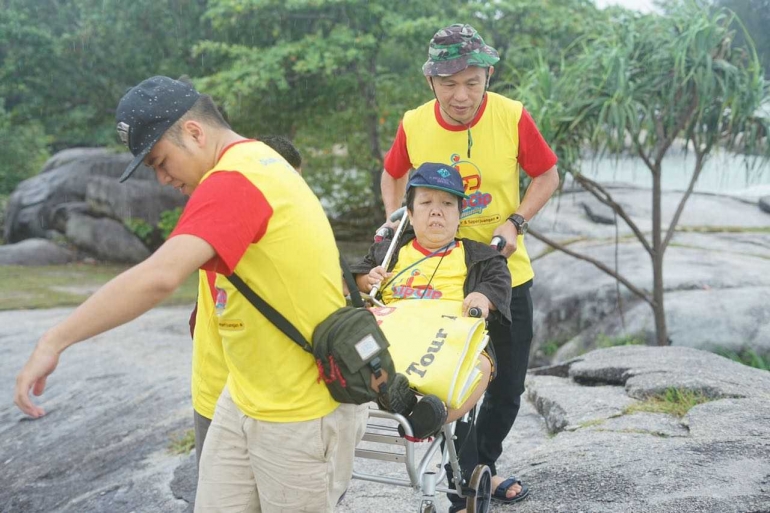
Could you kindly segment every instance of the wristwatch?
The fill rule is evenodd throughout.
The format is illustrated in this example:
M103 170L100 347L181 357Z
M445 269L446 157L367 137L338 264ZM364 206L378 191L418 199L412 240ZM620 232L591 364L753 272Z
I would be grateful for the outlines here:
M523 235L527 233L528 229L528 222L523 216L514 213L506 219L511 221L516 228L519 235Z

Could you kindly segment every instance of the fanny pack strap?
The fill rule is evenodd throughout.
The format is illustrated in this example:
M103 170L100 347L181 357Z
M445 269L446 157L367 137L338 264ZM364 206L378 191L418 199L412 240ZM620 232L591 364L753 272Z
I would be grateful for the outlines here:
M313 349L305 338L293 324L249 287L235 272L226 277L246 299L266 318L288 337L308 353L313 354ZM340 262L345 280L349 290L353 306L363 308L364 304L356 284L349 267L344 258L340 254Z

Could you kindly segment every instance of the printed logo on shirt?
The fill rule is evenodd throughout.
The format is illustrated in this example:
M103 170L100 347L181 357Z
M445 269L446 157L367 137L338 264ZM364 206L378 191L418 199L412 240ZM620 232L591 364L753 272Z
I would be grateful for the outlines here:
M242 320L220 320L218 323L219 329L225 331L242 331L244 328L244 324Z
M469 197L463 200L463 210L461 214L461 219L482 214L493 199L491 193L485 193L481 190L482 182L481 171L476 165L469 161L462 161L460 155L455 153L451 155L450 160L453 166L462 176L465 189L465 192Z
M423 275L419 269L415 269L402 285L395 285L392 287L393 299L440 299L443 295L441 291L436 289L429 283L429 279Z
M228 297L227 292L223 289L215 286L216 293L215 310L217 316L221 316L225 309L227 305Z

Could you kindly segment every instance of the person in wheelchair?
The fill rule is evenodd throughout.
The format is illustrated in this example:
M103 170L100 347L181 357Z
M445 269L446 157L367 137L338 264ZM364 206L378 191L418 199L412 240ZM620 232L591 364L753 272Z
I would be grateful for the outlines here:
M423 163L414 173L408 183L406 191L406 206L411 228L401 236L387 269L381 265L392 241L387 239L372 244L366 258L350 267L360 290L369 293L378 284L382 302L388 304L399 301L428 300L438 299L462 301L462 314L467 316L473 308L480 310L482 318L497 317L503 324L510 324L510 313L511 278L506 259L492 246L456 237L466 196L461 174L453 167L436 163ZM483 373L480 383L466 401L458 408L448 410L440 399L434 396L425 396L418 402L416 398L393 397L390 406L391 411L402 409L412 426L416 439L434 435L444 424L462 418L479 401L493 376L494 356L484 352L480 358L480 367ZM476 466L475 435L472 420L466 427L458 426L458 435L467 439L459 453L464 475ZM398 395L404 388L396 382L391 395ZM405 376L399 374L398 380L406 380Z

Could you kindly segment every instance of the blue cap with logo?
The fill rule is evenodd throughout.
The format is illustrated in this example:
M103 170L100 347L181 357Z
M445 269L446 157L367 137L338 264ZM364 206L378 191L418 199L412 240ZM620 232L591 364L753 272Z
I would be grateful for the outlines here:
M422 187L435 189L444 191L460 197L464 199L468 198L464 191L464 185L462 177L457 169L448 165L428 162L423 164L418 167L408 182L406 191L413 187Z

